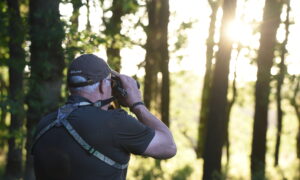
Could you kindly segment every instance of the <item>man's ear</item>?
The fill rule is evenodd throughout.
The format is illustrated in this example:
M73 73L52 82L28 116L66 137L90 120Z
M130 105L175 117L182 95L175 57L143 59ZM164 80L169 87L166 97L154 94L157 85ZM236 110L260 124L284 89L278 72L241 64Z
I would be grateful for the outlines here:
M101 80L99 83L99 91L102 95L104 92L104 88L105 84L104 86L104 80Z
M103 80L102 80L98 83L101 83L99 85L99 89L100 93L104 93L104 90L108 88L109 85L110 87L110 82L105 80L104 78Z

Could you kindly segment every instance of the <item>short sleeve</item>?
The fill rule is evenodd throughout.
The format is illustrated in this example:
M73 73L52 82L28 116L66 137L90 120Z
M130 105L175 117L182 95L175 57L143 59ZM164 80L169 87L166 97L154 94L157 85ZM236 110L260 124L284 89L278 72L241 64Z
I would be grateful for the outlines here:
M117 111L115 110L113 114L114 118L114 122L117 123L114 127L115 127L114 131L114 136L115 142L123 148L130 153L141 155L146 149L153 138L155 134L154 130L138 121L137 119L129 115L125 111L121 110Z

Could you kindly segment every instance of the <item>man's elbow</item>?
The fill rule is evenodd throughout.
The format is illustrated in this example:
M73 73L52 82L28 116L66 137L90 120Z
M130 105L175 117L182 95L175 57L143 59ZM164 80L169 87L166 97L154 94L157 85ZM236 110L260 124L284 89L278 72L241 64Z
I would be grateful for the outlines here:
M143 154L144 155L152 157L156 159L167 159L171 158L175 156L177 152L177 148L175 143L173 139L163 138L162 137L164 136L159 136L159 133L157 133L152 140Z
M174 144L170 145L170 146L166 148L166 151L163 157L159 158L162 159L169 159L175 156L177 152L177 148L175 144Z
M167 158L171 158L175 156L177 152L177 149L176 144L173 144L172 146L171 144L170 151L169 155L171 155Z

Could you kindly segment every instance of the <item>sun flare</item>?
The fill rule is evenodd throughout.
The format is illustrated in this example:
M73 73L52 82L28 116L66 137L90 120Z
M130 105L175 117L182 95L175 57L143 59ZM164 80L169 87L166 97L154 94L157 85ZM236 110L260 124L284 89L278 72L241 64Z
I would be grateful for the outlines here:
M238 21L234 20L235 21L230 22L227 29L227 34L229 38L235 42L241 43L243 45L248 45L248 44L251 40L252 37L253 39L253 27L248 23L246 23L242 21Z

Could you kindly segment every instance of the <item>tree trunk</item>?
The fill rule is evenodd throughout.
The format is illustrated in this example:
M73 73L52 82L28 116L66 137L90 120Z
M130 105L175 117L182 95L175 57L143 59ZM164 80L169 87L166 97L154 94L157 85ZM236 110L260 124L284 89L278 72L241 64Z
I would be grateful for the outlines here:
M241 49L239 45L237 49L238 53L237 56L235 60L236 62L234 72L234 78L232 84L232 96L231 100L228 101L227 113L226 118L226 126L225 139L224 144L226 148L226 158L227 156L226 167L230 166L229 165L230 155L230 148L229 131L229 124L231 112L233 106L236 100L237 95L238 95L236 86L237 70L238 56L239 58L240 51Z
M169 125L169 115L170 93L170 79L168 63L169 65L168 40L168 33L169 11L169 3L161 0L153 0L147 2L147 6L149 23L146 30L147 36L146 48L145 69L146 73L144 83L144 97L145 105L149 108L160 114L161 118L166 125Z
M73 8L72 16L71 16L70 20L72 24L71 27L71 31L74 33L78 31L79 21L78 16L79 18L80 13L79 10L83 4L82 4L81 0L71 0L71 1Z
M113 69L118 72L120 72L121 66L121 60L120 51L121 47L120 46L121 41L120 36L121 26L121 22L122 24L121 17L126 14L123 11L123 1L119 0L113 0L113 3L111 9L113 13L112 17L110 18L106 24L105 23L106 27L105 33L108 39L107 50L107 57L108 62L112 69Z
M263 20L261 28L261 32L260 47L258 51L257 63L258 69L257 74L257 78L255 90L255 107L254 124L252 145L251 162L251 175L252 179L265 179L265 165L266 143L267 124L268 116L268 110L270 87L270 70L272 66L274 55L274 48L276 44L276 35L277 29L280 23L280 19L281 9L282 4L281 1L266 0L264 11Z
M0 48L2 52L1 54L0 52L0 72L1 70L0 77L0 114L0 127L2 131L6 131L8 129L6 124L7 106L7 102L8 96L7 94L8 90L6 77L6 73L2 73L6 68L8 59L9 58L4 55L9 53L8 36L8 28L9 24L8 22L9 18L8 17L7 6L7 2L5 1L0 1L0 43ZM1 137L0 146L0 152L4 152L4 147L6 146L6 142L3 137L2 139Z
M286 73L285 56L287 52L286 46L288 41L289 29L289 25L290 1L288 0L287 3L287 11L285 23L285 39L281 45L281 60L279 65L279 69L280 69L279 73L277 76L277 89L276 93L277 111L277 133L276 138L275 153L274 155L275 159L274 166L277 166L279 161L279 150L281 138L282 129L282 125L283 113L281 102L282 97L281 95L281 91L285 76Z
M296 142L297 142L296 144L297 158L300 159L300 105L298 101L297 100L298 96L299 98L300 81L300 76L299 76L294 79L296 81L295 84L294 92L292 97L291 98L291 104L294 108L296 113L296 116L298 120L298 132L296 138Z
M161 0L152 0L147 2L147 7L149 24L148 24L146 32L147 36L147 40L145 48L146 48L146 54L145 63L146 61L145 69L146 75L145 73L144 88L144 96L143 94L145 104L148 108L157 110L159 102L157 100L160 87L158 79L158 73L160 70L159 65L160 67L161 51L161 46L160 41L162 36L162 32L160 28L160 12Z
M295 109L298 121L298 132L296 138L296 143L297 141L296 146L297 158L300 159L300 105L295 101L294 105L294 109ZM298 95L300 87L300 77L298 77L297 88L296 86L295 93L295 97L294 101Z
M23 84L23 73L25 65L25 53L22 47L24 40L25 35L21 17L19 9L19 4L18 0L7 0L9 16L9 52L10 58L8 62L9 72L9 98L11 102L10 105L11 123L10 121L9 131L10 137L8 140L8 149L7 162L5 170L5 179L18 179L22 177L22 152L23 144L22 137L18 134L22 134L22 130L24 118L25 117L23 103L24 103Z
M161 96L161 120L169 127L170 124L169 119L169 115L170 95L170 86L169 65L169 61L168 40L168 32L169 14L170 16L169 7L169 0L162 0L161 2L160 15L161 33L162 31L161 40L161 69L162 75Z
M122 34L121 33L122 25L122 21L121 19L124 15L135 12L135 9L138 3L134 0L113 0L112 7L109 9L111 10L113 14L111 18L107 19L104 18L105 26L106 26L105 33L107 40L107 56L109 65L115 70L115 71L120 72L121 68L121 60L120 51L123 46L124 46L125 40Z
M8 88L5 81L2 76L1 74L0 76L0 101L4 104L1 104L0 109L1 113L0 120L0 126L5 127L6 125L5 121L7 113L7 109L5 104L3 103L7 101L6 93L7 93ZM3 147L1 146L5 143L0 143L0 147Z
M201 96L200 118L199 119L198 133L197 152L196 150L197 158L203 157L204 153L203 154L205 142L206 137L207 119L209 104L209 95L211 86L212 72L213 68L212 64L212 60L214 56L214 52L213 48L215 44L214 41L216 19L217 11L219 7L219 2L218 0L216 1L210 0L209 3L212 11L210 24L209 27L209 33L206 44L207 45L206 54L206 66L203 85Z
M90 0L86 0L87 14L87 23L86 27L87 31L89 31L90 33L91 29L90 16L90 2L91 4Z
M72 15L70 19L71 23L70 27L70 31L67 35L66 52L66 57L67 63L71 62L75 57L76 53L80 52L79 51L78 42L78 38L79 14L80 16L79 10L82 6L83 5L81 1L82 0L73 0L71 1L73 8L73 10Z
M32 141L33 130L40 118L47 113L56 109L59 105L59 101L61 93L62 75L62 71L65 65L64 62L63 50L61 45L64 37L64 33L61 21L60 22L59 5L60 0L30 0L29 18L31 45L30 50L31 54L30 61L30 69L29 90L26 99L28 105L27 118L27 140L26 147L27 153L26 158L26 165L25 180L29 180L34 179L32 158L30 154L30 149Z
M226 130L227 101L228 81L229 67L229 63L231 58L232 42L227 36L226 32L229 22L234 19L235 15L236 4L236 0L224 0L223 5L223 13L221 31L219 47L219 50L216 55L216 61L215 68L212 80L210 101L209 105L209 109L207 125L207 130L204 153L204 172L203 179L221 178L221 165L222 147L224 143L224 138Z
M144 83L144 97L145 105L149 108L160 114L163 122L169 127L169 114L170 92L170 82L169 69L168 64L169 64L168 41L168 33L169 11L169 2L161 0L152 0L147 2L148 17L149 23L146 30L147 36L146 48L145 69L146 73ZM161 72L161 76L159 76L159 72Z

